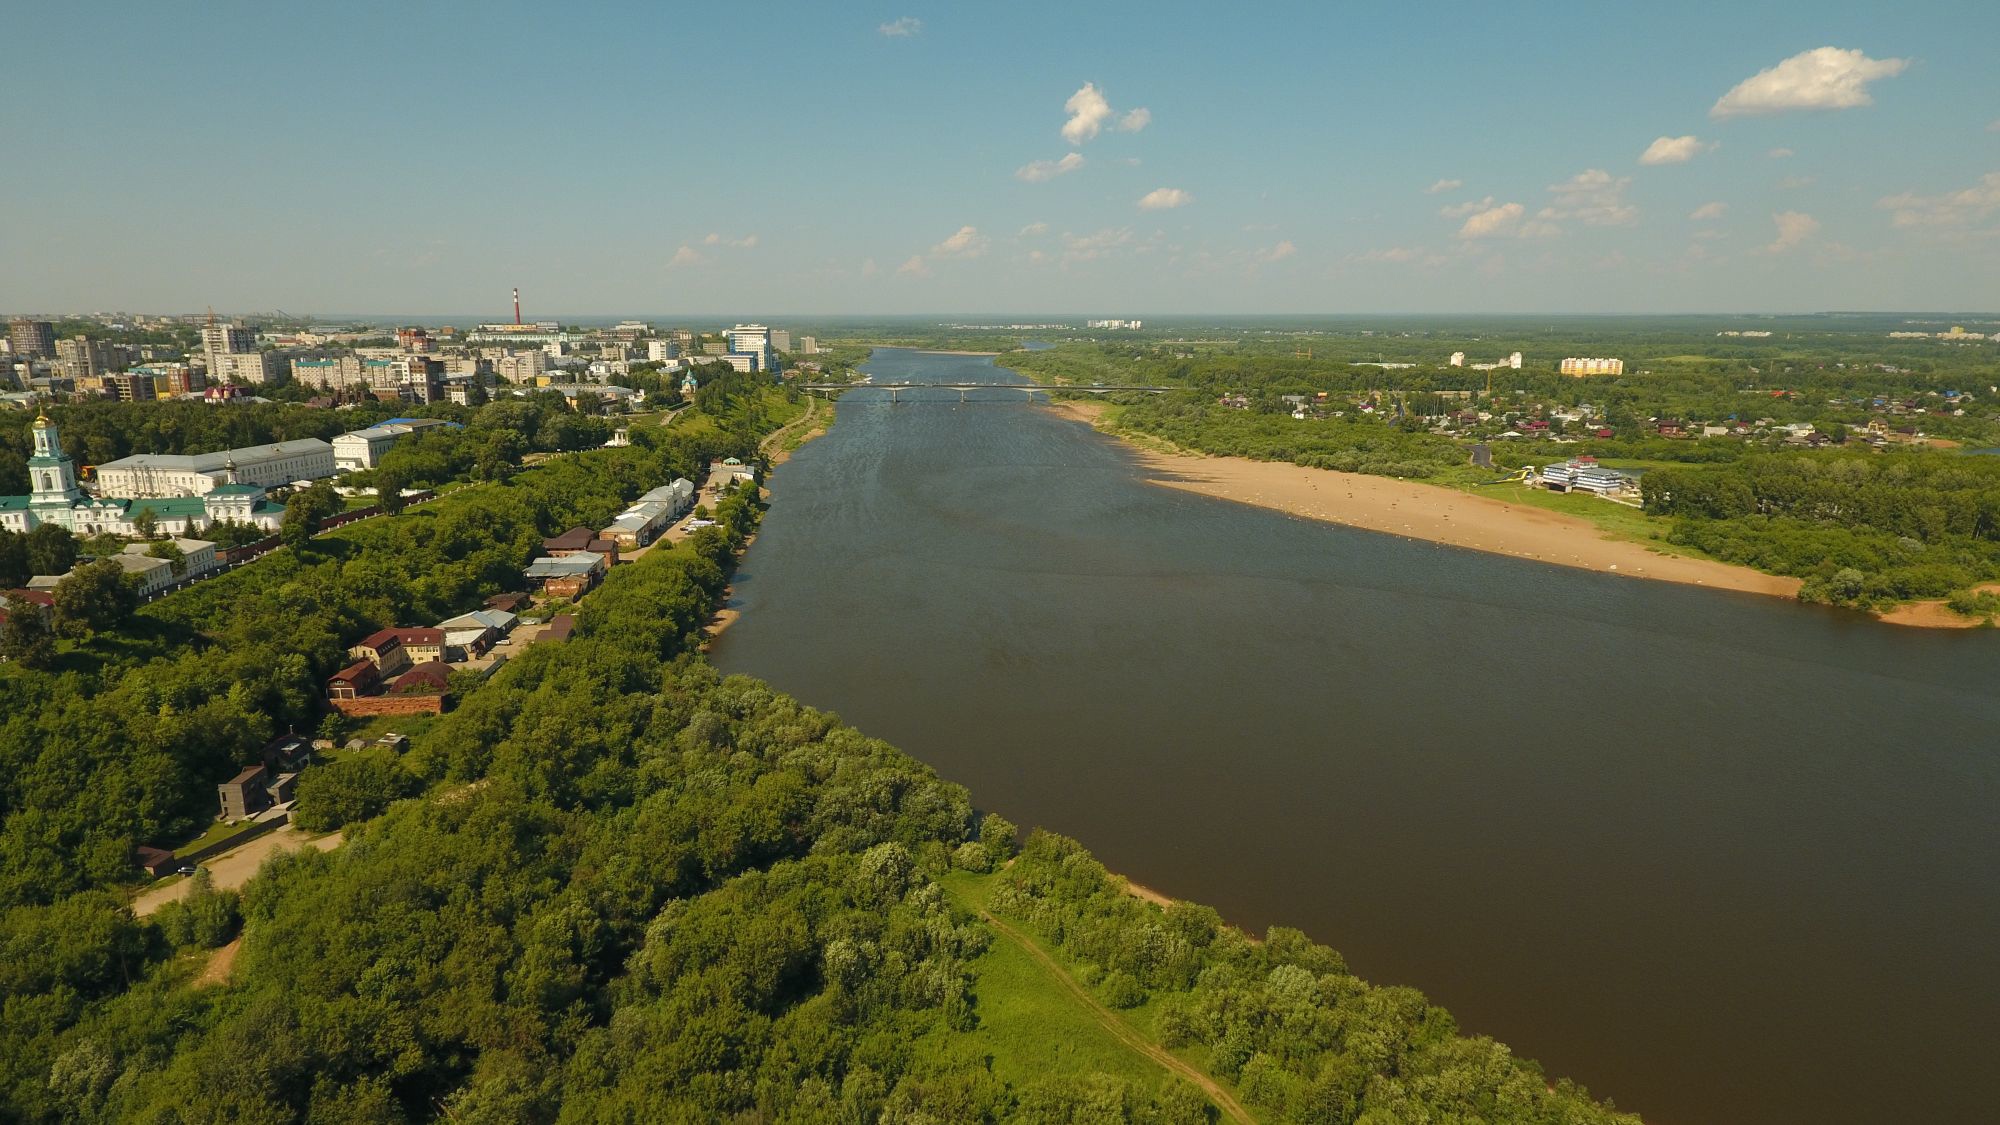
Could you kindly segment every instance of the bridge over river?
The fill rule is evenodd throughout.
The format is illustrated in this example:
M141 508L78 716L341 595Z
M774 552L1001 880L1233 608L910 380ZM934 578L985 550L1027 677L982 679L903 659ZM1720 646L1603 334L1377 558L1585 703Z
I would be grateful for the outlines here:
M1029 397L1054 391L1097 394L1120 392L1166 393L1177 388L1151 385L1110 385L1102 384L1080 385L1049 385L1030 383L956 382L909 382L886 383L804 383L800 387L812 394L824 394L831 399L837 393L856 390L888 390L893 404L899 401L899 393L904 390L935 389L959 391L959 402L965 402L967 393L976 390L1020 391Z

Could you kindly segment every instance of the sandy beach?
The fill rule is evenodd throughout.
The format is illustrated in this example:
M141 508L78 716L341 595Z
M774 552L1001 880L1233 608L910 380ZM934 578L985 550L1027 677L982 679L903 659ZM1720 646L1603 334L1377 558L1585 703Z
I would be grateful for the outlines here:
M1795 599L1802 581L1720 562L1658 553L1637 542L1606 537L1595 525L1572 516L1443 487L1374 476L1308 468L1285 463L1152 450L1128 441L1139 453L1155 484L1287 512L1293 515L1459 547L1600 572ZM1918 601L1875 616L1885 623L1909 627L1960 629L1986 624L1951 612L1942 601ZM1096 401L1060 401L1053 408L1096 426L1106 406Z
M1369 475L1307 468L1287 463L1139 450L1152 483L1316 519L1431 542L1606 573L1795 599L1801 581L1718 562L1658 553L1636 542L1607 538L1593 523L1567 515L1438 486ZM1104 412L1100 403L1063 402L1059 409L1093 424Z
M1278 463L1145 452L1141 455L1154 483L1344 525L1497 554L1618 575L1793 598L1801 582L1719 562L1657 553L1636 542L1605 538L1600 528L1584 520L1550 511L1427 484Z

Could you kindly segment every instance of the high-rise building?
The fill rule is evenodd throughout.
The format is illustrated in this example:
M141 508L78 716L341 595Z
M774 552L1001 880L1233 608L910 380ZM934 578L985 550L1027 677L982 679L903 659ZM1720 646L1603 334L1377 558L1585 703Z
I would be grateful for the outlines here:
M16 318L9 323L9 338L13 354L23 358L52 358L56 354L53 322Z
M291 371L293 380L301 385L329 390L337 390L364 382L360 360L355 356L350 354L336 357L318 358L292 358Z
M771 330L768 338L770 347L781 352L790 352L792 348L791 333L787 330Z
M671 340L659 339L647 340L647 360L655 362L661 362L677 358L679 354L679 345Z
M203 389L206 379L187 363L147 363L132 369L133 373L149 376L153 381L156 394L169 396L189 393Z
M726 333L729 356L750 356L749 370L767 372L775 370L776 366L772 349L771 330L765 326L753 324L738 324Z
M548 356L542 350L532 349L510 353L498 360L495 365L496 374L502 381L532 385L548 368Z
M208 378L211 382L223 385L259 385L276 380L283 368L272 362L273 356L252 350L245 352L214 353L209 358Z
M1465 353L1461 351L1456 351L1451 354L1449 361L1449 365L1455 367L1460 367L1464 366L1465 360Z
M102 343L80 335L56 341L55 350L58 369L66 376L75 379L97 378L108 374L114 366L110 349Z
M1523 363L1523 353L1516 351L1511 353L1508 359L1508 366L1514 370L1521 370Z
M799 353L808 355L817 354L818 350L817 340L814 336L806 335L799 338Z
M104 386L117 401L129 401L148 402L157 399L156 381L151 375L133 372L104 376Z
M1621 375L1625 367L1621 358L1566 358L1561 361L1559 369L1562 374L1578 377L1594 375Z
M255 332L241 325L210 322L204 324L201 331L204 355L210 380L222 384L246 382L264 382L268 373L261 364L255 367L259 377L253 379L235 379L225 373L226 364L221 358L226 356L255 354L257 350Z

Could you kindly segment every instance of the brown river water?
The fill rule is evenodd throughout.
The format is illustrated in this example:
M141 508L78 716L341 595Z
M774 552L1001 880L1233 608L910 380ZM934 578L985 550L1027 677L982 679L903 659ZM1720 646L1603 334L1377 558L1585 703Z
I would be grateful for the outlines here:
M1320 524L1149 485L1121 445L1013 392L861 392L844 396L832 431L803 448L774 478L774 504L736 582L741 616L710 654L725 671L749 673L894 743L970 789L977 806L1081 839L1111 868L1168 894L1211 904L1246 929L1289 924L1336 948L1369 980L1420 987L1461 1022L1658 1124L1991 1122L2000 1093L2000 634L1900 629L1774 599L1589 574ZM877 380L1022 381L984 358L881 350L869 364Z

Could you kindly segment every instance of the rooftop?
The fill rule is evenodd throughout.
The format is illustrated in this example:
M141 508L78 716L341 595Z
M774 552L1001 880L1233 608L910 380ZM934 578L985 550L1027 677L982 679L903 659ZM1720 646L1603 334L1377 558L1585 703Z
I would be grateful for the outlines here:
M143 468L203 472L220 472L232 458L240 465L245 461L261 461L314 453L331 453L329 442L315 438L304 438L258 446L200 454L136 454L110 461L97 467L100 474L107 470Z

